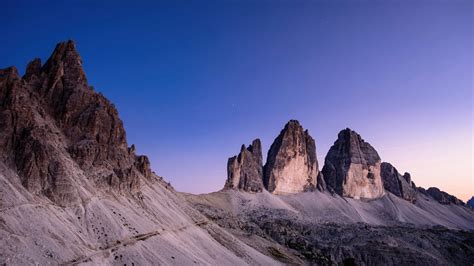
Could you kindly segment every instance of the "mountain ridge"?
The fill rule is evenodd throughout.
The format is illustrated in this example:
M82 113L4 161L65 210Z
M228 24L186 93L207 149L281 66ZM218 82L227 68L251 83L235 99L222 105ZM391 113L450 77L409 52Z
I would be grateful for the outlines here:
M436 188L416 188L409 174L400 175L394 166L382 162L374 148L349 128L341 131L327 159L333 166L333 170L319 171L315 141L297 120L290 120L274 141L264 167L260 139L254 140L250 146L242 146L238 155L228 160L228 176L223 190L209 194L195 195L176 192L169 183L152 171L148 157L135 154L135 145L128 146L125 129L114 105L89 85L82 64L82 60L73 41L67 41L58 44L44 66L39 59L31 60L22 78L15 67L0 69L0 264L178 264L249 265L374 263L381 264L450 264L466 264L474 260L474 211L457 198ZM358 191L359 187L370 187L367 191ZM349 182L353 187L344 188Z

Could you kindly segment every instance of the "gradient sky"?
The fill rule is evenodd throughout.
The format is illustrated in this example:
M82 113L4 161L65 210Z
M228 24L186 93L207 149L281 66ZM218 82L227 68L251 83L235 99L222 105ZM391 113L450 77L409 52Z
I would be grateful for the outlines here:
M126 127L129 144L136 144L138 152L149 156L154 170L172 183L177 190L195 193L211 192L220 189L225 182L227 158L236 154L243 143L248 144L255 138L261 138L265 155L274 138L289 119L298 119L316 140L318 158L322 169L324 157L341 129L349 127L358 132L377 149L383 161L391 162L401 173L408 171L417 185L425 187L436 186L465 200L474 194L473 171L473 1L207 1L174 1L155 3L104 1L7 1L2 2L0 56L0 67L17 66L22 74L28 61L36 56L46 60L57 42L73 38L82 57L89 83L111 100L117 107Z

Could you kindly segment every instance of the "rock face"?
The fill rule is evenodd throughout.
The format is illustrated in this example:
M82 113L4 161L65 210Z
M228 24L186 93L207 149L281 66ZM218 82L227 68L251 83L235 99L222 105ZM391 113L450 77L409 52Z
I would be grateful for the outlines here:
M471 198L471 199L466 202L466 205L472 208L474 208L474 196L472 197Z
M384 189L392 193L397 196L406 200L410 202L415 203L416 199L416 194L417 192L415 184L411 181L411 177L409 173L405 173L403 176L399 174L396 168L389 163L383 162L381 165L381 175L384 187Z
M228 159L227 169L228 177L224 189L237 189L252 192L261 192L263 189L263 175L262 156L261 143L259 139L255 139L246 149L245 145L242 145L240 153L236 156L232 157Z
M327 186L332 189L341 196L356 198L365 198L369 199L378 198L384 194L384 190L380 173L381 160L375 149L361 138L359 134L347 128L338 134L338 138L334 144L330 149L325 159L325 164L322 171Z
M273 143L268 153L267 160L264 169L264 184L268 191L277 194L296 193L306 191L313 191L317 185L317 177L319 173L316 152L315 141L309 134L307 130L304 130L297 120L291 120L285 126Z
M426 195L428 195L437 201L442 204L449 205L447 204L461 205L461 206L465 205L465 203L459 199L454 196L447 193L435 187L431 187L426 190L422 188L418 187L418 191Z
M73 185L76 174L84 174L97 185L102 188L134 193L138 191L140 186L139 175L149 176L150 172L148 159L137 155L128 148L124 129L115 107L102 95L93 91L89 85L82 67L82 62L75 45L71 40L57 45L52 55L42 67L40 59L35 59L28 64L25 74L21 79L15 67L0 70L0 154L3 161L18 173L24 186L31 192L45 195L57 203L65 203L77 200L77 192Z

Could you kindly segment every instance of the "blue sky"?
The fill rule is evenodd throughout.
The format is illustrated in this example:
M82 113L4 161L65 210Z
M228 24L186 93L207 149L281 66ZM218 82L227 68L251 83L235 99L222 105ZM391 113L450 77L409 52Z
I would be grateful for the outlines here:
M203 193L220 189L225 182L227 158L237 153L242 143L248 144L256 137L262 138L264 154L288 119L298 119L316 140L319 163L322 168L325 155L341 129L349 127L357 131L378 150L383 160L393 163L401 172L411 172L415 183L422 186L437 186L465 200L474 193L472 156L473 144L473 1L205 1L157 2L75 1L8 1L2 5L2 40L0 47L1 67L16 65L22 73L28 61L36 56L46 60L57 42L69 39L75 40L90 84L112 101L117 107L126 127L128 142L136 145L138 152L149 155L154 171L168 179L180 191Z

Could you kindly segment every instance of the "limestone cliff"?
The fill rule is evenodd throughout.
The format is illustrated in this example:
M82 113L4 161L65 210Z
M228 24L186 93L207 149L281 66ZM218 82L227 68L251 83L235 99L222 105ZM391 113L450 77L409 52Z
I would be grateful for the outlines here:
M268 153L267 160L264 169L264 184L268 191L277 194L296 193L306 191L313 191L317 186L317 177L319 173L316 155L316 148L314 139L310 136L308 130L305 131L298 121L294 120L290 120L285 126L273 143Z
M396 168L389 163L383 162L381 165L381 175L385 190L389 191L395 195L406 200L410 202L415 203L416 199L416 194L417 192L415 184L411 181L411 177L409 173L405 173L402 177L399 173Z
M236 189L253 192L261 192L263 189L263 178L262 153L260 140L256 138L249 147L246 148L243 144L240 152L237 156L232 157L228 159L227 169L228 177L224 189Z
M384 194L384 190L381 178L380 171L381 160L375 149L361 138L359 134L347 128L343 130L338 134L338 138L334 144L330 149L325 159L325 164L322 171L327 186L334 190L338 194L346 197L371 199L380 197Z

